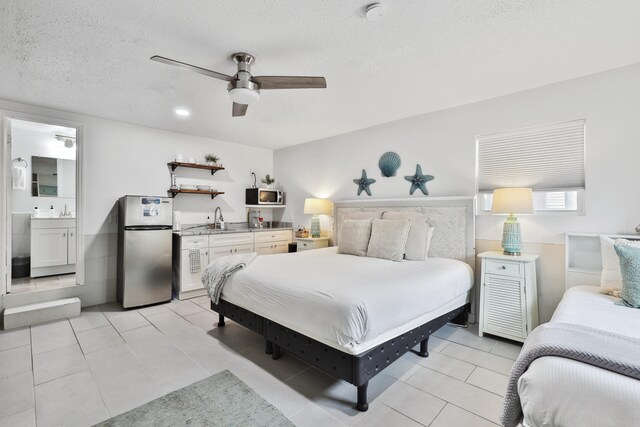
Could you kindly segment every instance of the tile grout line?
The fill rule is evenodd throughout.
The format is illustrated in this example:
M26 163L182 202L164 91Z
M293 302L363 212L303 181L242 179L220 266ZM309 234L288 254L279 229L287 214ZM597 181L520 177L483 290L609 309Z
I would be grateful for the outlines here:
M448 377L460 382L464 384L466 384L475 388L482 391L485 391L503 399L504 399L504 396L501 396L495 393L475 385L459 379L443 373L434 369L429 368L424 366L422 366L422 368L430 370L437 373ZM443 401L445 399L439 398Z
M386 407L391 410L411 420L422 426L426 426L426 425L413 418L407 414L404 413L390 406L383 402L380 402L381 405ZM361 420L357 421L360 422Z
M34 405L33 407L34 413L34 418L36 427L38 423L37 410L37 401L36 394L35 389L36 391L35 376L35 369L33 349L33 345L32 326L29 326L29 343L30 347L32 370L31 368L32 379L32 383L33 387L32 389Z
M445 401L445 405L442 407L438 413L431 421L428 425L427 427L431 426L438 418L442 412L443 412L446 407L446 406L450 404L449 402Z
M93 372L90 367L86 359L86 354L82 348L79 341L77 334L70 321L71 320L67 320L74 334L78 347L79 347L88 371L98 391L101 400L105 410L110 420L111 415L106 404L104 397ZM78 374L76 373L70 374L59 378L67 377L71 375ZM106 321L109 321L108 317ZM92 329L97 329L96 327ZM106 316L102 315L106 318Z

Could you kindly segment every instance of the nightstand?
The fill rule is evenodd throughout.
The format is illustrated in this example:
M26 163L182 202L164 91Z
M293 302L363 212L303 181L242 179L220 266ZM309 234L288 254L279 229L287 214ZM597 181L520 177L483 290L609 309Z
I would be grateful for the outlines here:
M324 237L314 238L308 237L310 238L297 238L297 251L299 252L307 250L315 249L324 248L329 246L329 237Z
M524 342L528 335L538 324L537 286L536 279L536 262L539 256L535 255L508 256L496 251L488 251L477 255L482 261L481 279L479 335L486 333L499 336L520 342Z

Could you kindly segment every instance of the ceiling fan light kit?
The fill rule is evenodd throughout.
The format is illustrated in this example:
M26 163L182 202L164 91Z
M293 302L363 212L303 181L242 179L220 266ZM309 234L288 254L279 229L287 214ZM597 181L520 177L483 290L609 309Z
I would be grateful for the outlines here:
M164 57L155 55L149 59L159 62L183 68L211 77L228 82L227 90L233 103L232 112L232 117L245 116L248 106L257 103L260 98L260 89L294 89L317 88L326 88L326 81L324 77L277 76L252 76L250 69L255 62L255 57L247 53L242 52L231 55L237 66L237 72L233 77L228 75Z
M365 10L365 14L366 18L370 21L377 21L382 19L384 15L384 7L379 3L374 3L369 5L368 5Z

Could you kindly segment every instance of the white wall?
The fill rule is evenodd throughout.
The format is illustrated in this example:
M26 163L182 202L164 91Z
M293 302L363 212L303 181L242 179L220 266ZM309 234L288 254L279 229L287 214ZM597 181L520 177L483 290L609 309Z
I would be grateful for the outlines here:
M116 222L110 222L117 198L126 194L155 195L166 195L170 184L170 174L167 165L179 152L186 158L203 156L208 153L218 153L226 169L217 173L212 177L208 171L183 169L177 169L178 182L207 183L226 193L211 200L209 196L195 195L178 195L175 200L175 210L212 213L220 205L227 221L245 221L244 190L251 183L250 170L255 171L259 176L272 172L272 151L210 139L186 135L150 128L4 101L0 101L0 110L19 112L78 122L84 126L80 143L84 145L82 153L84 214L81 218L85 242L86 284L79 293L84 306L115 301L116 254L117 234Z
M564 240L563 233L571 231L628 233L640 222L640 200L634 187L640 180L640 125L637 118L640 107L640 65L634 65L540 88L447 110L439 111L314 142L279 150L274 153L274 172L287 192L287 207L283 215L296 223L309 224L310 217L302 214L304 197L327 197L335 200L356 199L356 186L352 180L360 177L361 169L366 169L370 177L378 180L371 187L374 198L390 198L409 197L409 184L402 176L414 174L416 163L421 163L424 173L434 175L436 179L426 184L432 196L471 195L475 194L475 135L580 118L586 118L586 216L534 216L521 218L524 242L562 244ZM558 264L547 269L552 275L540 278L540 293L545 305L540 313L551 313L564 288L563 259L544 260ZM482 215L477 217L476 232L477 240L501 240L502 217ZM387 151L395 151L401 156L402 165L395 178L382 178L377 165L380 155ZM418 192L413 197L424 197Z

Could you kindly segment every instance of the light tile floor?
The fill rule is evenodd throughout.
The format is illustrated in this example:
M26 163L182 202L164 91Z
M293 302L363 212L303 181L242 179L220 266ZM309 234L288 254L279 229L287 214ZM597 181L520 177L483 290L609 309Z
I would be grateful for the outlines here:
M209 299L203 297L185 301L175 301L162 305L124 312L115 304L87 308L78 318L15 330L0 332L0 426L89 426L228 368L299 426L422 426L441 427L496 426L508 372L520 350L520 346L488 337L480 338L474 325L466 329L447 326L436 332L429 342L430 356L425 359L411 353L405 355L372 380L369 387L370 410L364 414L354 409L355 387L332 378L286 354L276 362L264 353L264 342L259 336L229 321L224 328L216 328L217 315L209 309Z

